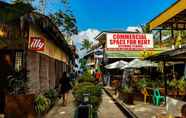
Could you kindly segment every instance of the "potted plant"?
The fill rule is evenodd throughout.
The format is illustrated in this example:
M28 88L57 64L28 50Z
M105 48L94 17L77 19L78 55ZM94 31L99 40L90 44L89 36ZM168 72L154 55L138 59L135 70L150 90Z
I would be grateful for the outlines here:
M51 101L44 96L45 95L39 95L35 97L34 104L35 111L37 112L37 116L38 118L42 118L43 114L48 110L50 102Z
M177 85L179 92L180 93L181 93L185 94L186 86L186 81L182 76L182 78L178 80Z
M177 86L178 82L176 79L172 79L172 80L167 82L168 88L170 89L170 93L169 91L170 95L172 95L174 97L178 96L177 95L177 88L178 90Z
M122 94L123 97L123 101L128 104L133 104L134 99L133 92L133 88L128 86L129 85L125 85L121 90L121 91L123 95Z
M146 88L148 84L146 79L142 79L138 80L137 85L137 87L142 93L145 87Z
M50 89L44 93L44 96L50 100L50 108L54 105L57 100L58 96L58 94L56 90L54 89Z
M73 94L75 98L75 103L77 107L78 108L85 100L85 96L83 95L88 94L87 99L88 99L88 103L92 105L92 107L93 111L92 111L94 115L93 114L93 118L96 118L97 116L97 111L102 100L102 96L101 98L102 92L102 87L98 85L93 84L95 83L87 82L84 82L80 83L74 87L73 92Z
M87 69L84 73L78 80L79 83L84 82L94 82L95 80L96 79L92 77L94 76L92 76L90 71L88 70Z

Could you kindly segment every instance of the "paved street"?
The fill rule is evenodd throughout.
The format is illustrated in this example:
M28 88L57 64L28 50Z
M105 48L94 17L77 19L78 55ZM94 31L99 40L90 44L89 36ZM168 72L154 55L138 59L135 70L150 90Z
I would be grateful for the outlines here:
M62 99L60 99L58 103L53 107L45 117L46 118L73 118L74 116L75 107L73 103L74 98L73 97L72 93L69 94L69 98L68 105L66 106L62 106Z
M121 110L116 106L111 98L103 91L103 97L102 95L103 99L101 106L100 106L98 114L99 118L126 118L126 115L125 117Z
M125 118L125 117L122 112L121 112L119 108L117 108L117 107L109 96L104 92L103 93L103 100L100 106L98 113L99 118ZM69 95L69 104L67 106L63 107L62 104L62 100L59 100L59 101L49 112L45 117L46 118L73 118L74 116L74 112L75 108L73 102L74 99L71 93Z

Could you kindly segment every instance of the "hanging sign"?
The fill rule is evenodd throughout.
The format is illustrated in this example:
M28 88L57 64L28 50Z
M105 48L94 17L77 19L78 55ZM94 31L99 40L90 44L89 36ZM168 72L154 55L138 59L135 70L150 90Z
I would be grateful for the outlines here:
M44 39L40 37L30 37L29 49L36 51L44 51L45 43Z
M119 50L124 50L122 51L129 50L137 50L152 49L153 47L153 36L152 34L136 33L107 33L106 38L107 38L106 42L107 50L112 50L110 51Z
M94 53L94 57L97 58L103 58L103 49L96 49Z

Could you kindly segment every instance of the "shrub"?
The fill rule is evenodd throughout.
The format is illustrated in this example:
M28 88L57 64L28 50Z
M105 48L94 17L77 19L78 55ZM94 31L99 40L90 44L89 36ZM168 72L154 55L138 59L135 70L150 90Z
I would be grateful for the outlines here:
M139 90L141 90L145 88L145 86L146 88L148 84L146 79L140 79L139 81L138 79L137 86Z
M132 93L133 92L133 88L128 86L129 85L124 85L126 86L122 87L122 91L125 93Z
M87 69L81 77L80 77L78 81L79 83L84 82L94 82L94 80L95 80L91 74L92 73L88 70Z
M184 79L179 79L177 83L178 88L180 92L185 92L186 86L186 80Z
M8 92L7 90L8 94L12 95L25 94L25 90L27 89L26 83L28 79L28 77L27 79L25 75L25 71L24 69L18 72L14 72L9 75L7 81L8 85L7 83Z
M41 95L37 95L39 96L36 96L34 101L35 105L36 106L34 106L37 113L42 113L46 111L49 107L50 102L49 99L48 100L45 96Z
M94 109L97 110L102 100L102 96L101 98L102 92L102 87L98 85L96 85L90 82L82 82L84 83L80 83L74 87L73 92L73 94L75 98L76 105L80 105L84 100L83 97L84 99L84 94L88 94L87 93L90 95L89 98L89 103L92 104Z
M177 89L177 85L178 81L175 79L171 79L173 80L167 82L169 89L174 90L176 87Z
M57 99L58 95L57 91L54 89L50 89L46 92L45 92L44 96L48 98L51 102L51 105L53 105Z

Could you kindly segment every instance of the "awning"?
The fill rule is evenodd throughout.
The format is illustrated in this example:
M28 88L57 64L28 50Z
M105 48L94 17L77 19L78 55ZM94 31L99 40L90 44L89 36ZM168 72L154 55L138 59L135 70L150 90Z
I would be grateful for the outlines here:
M174 49L163 52L159 54L148 57L145 59L148 59L156 61L162 61L160 60L165 61L185 61L186 59L186 55L185 57L186 53L186 46L181 47L183 48Z
M104 67L107 69L119 69L127 64L128 64L128 62L121 60L119 61L117 61L113 63L109 64Z
M172 5L167 9L163 12L148 23L150 27L150 30L154 29L158 27L164 27L168 28L168 27L172 29L185 29L186 22L185 18L186 20L186 0L177 0L177 2ZM164 2L166 2L165 0Z
M157 67L158 65L159 64L146 60L135 59L133 60L126 65L121 68L122 69L127 69L136 68L149 67Z
M105 57L108 58L143 58L151 55L155 55L165 51L168 49L166 48L160 48L162 49L158 48L154 48L153 50L148 50L144 51L146 50L134 51L105 51Z

